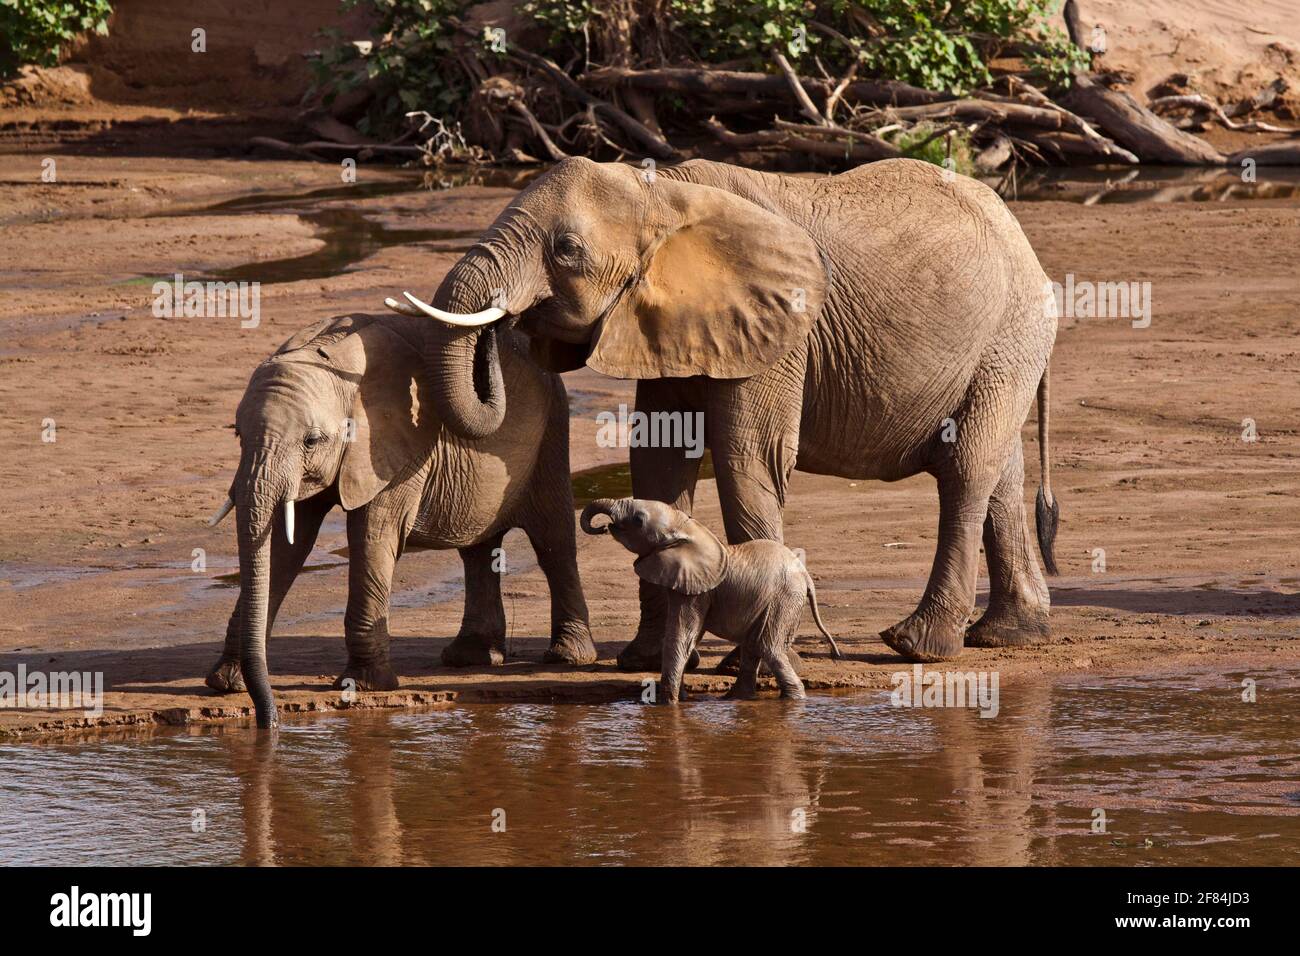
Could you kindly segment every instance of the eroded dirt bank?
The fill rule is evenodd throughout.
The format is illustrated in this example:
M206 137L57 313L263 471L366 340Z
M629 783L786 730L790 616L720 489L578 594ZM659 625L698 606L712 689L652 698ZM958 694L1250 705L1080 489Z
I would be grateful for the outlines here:
M252 367L293 331L329 314L382 310L382 298L404 288L430 293L465 243L511 198L514 188L480 184L443 192L387 192L372 185L399 174L363 172L362 189L301 204L268 202L251 209L212 209L179 218L141 218L160 209L201 206L246 185L289 193L339 187L338 170L301 164L82 159L60 156L60 186L48 196L7 188L0 199L0 489L0 670L103 671L108 690L100 725L179 723L245 715L247 697L213 697L201 686L234 600L235 531L203 525L234 473L238 445L228 426ZM1023 652L967 651L961 669L998 669L1009 682L1061 671L1185 668L1212 660L1259 667L1300 653L1300 554L1295 547L1300 421L1300 206L1265 201L1122 205L1024 202L1012 206L1053 279L1151 282L1151 326L1135 329L1128 319L1083 319L1062 327L1053 364L1054 483L1064 511L1053 592L1056 644ZM437 667L438 654L460 622L459 558L453 553L409 553L397 567L391 621L400 692L364 696L352 706L398 706L458 699L608 700L638 695L645 675L619 674L611 660L636 625L635 582L625 553L607 539L581 539L579 557L602 661L572 672L539 665L548 623L546 589L522 534L507 538L506 604L514 659L501 669L464 672ZM853 660L833 665L812 636L803 637L811 688L886 687L901 662L875 635L915 606L933 555L938 504L928 477L887 485L796 474L787 511L788 543L806 549L827 621ZM343 664L344 534L336 513L285 604L269 652L281 706L299 710L344 706L329 684ZM260 323L245 330L237 319L153 317L151 282L179 271L199 276L248 262L264 263ZM626 451L597 446L595 414L631 400L631 386L584 371L566 377L575 414L570 456L575 470L624 460ZM338 242L325 222L369 222L383 233L368 258L302 261ZM31 735L85 726L80 713L0 710L0 735ZM30 156L0 157L0 180L29 179L40 163ZM698 496L702 520L721 528L714 486L705 481ZM702 672L688 679L691 689L722 689L730 680ZM1036 460L1032 423L1024 430L1027 458ZM727 647L709 639L706 667ZM47 418L55 421L57 441L42 441ZM1037 472L1031 465L1025 496L1031 503ZM194 572L195 549L203 549L206 568ZM1249 418L1259 440L1242 440Z

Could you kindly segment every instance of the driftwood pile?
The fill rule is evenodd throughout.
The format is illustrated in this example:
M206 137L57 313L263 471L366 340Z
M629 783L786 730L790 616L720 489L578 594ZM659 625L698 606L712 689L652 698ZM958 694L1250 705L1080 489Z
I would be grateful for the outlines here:
M856 64L840 77L830 75L815 56L818 75L800 74L782 53L773 53L771 74L693 66L643 67L560 64L516 45L489 55L482 35L465 25L448 67L461 69L473 88L462 134L421 111L411 113L412 128L398 140L377 144L320 110L308 123L322 139L300 145L264 140L259 145L336 160L341 155L393 155L433 163L444 157L500 162L558 161L574 154L673 161L703 152L791 164L790 157L820 166L844 166L906 154L895 140L908 131L906 152L914 152L934 139L964 132L978 172L991 173L1015 163L1224 165L1252 155L1260 163L1300 163L1300 139L1225 156L1193 133L1210 119L1234 130L1300 135L1300 131L1248 119L1251 112L1271 107L1286 86L1280 80L1249 103L1235 104L1229 112L1207 97L1193 93L1160 97L1144 107L1108 75L1077 73L1068 91L1055 98L1012 72L1000 76L992 87L961 97L893 81L858 77ZM671 136L660 119L671 111Z

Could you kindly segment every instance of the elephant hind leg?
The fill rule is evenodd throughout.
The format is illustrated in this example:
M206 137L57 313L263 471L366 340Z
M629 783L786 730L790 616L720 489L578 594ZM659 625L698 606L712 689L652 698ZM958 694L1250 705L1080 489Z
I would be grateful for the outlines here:
M738 672L736 681L724 697L731 700L750 700L757 696L757 681L761 660L760 654L753 641L747 639L738 644Z
M990 580L989 606L982 618L967 631L965 645L977 647L1001 647L1033 644L1049 640L1049 593L1034 552L1023 503L1023 450L1017 440L1001 477L990 499L983 535Z
M441 653L441 663L451 667L492 666L503 664L507 655L506 636L507 624L501 592L501 547L506 531L499 531L478 544L458 549L463 563L465 582L465 598L461 624L456 637Z

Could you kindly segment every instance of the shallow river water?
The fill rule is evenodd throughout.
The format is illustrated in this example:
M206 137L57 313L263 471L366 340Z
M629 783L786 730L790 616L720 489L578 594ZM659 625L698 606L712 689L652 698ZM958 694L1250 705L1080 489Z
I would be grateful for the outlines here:
M630 702L598 705L469 705L422 712L370 712L290 721L272 736L232 726L77 742L0 746L0 863L194 864L940 864L1293 865L1300 862L1300 667L1248 672L1205 671L1175 677L1089 676L1003 686L996 718L980 718L975 710L897 708L886 692L735 703L701 698L673 710ZM1245 678L1255 681L1255 703L1241 700Z

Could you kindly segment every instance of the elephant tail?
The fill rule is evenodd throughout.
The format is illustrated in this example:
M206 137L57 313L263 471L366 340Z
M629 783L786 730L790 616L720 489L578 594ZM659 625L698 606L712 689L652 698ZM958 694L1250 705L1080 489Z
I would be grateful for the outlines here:
M1060 516L1059 503L1053 495L1050 484L1049 393L1050 361L1043 373L1037 391L1038 417L1038 440L1040 459L1040 485L1037 493L1035 514L1038 543L1047 574L1053 576L1059 574L1054 556L1054 543Z
M815 587L811 574L805 568L804 573L809 604L813 618L818 629L829 642L832 650L832 657L837 660L842 660L843 656L838 647L834 638L829 632L822 621L817 603Z

